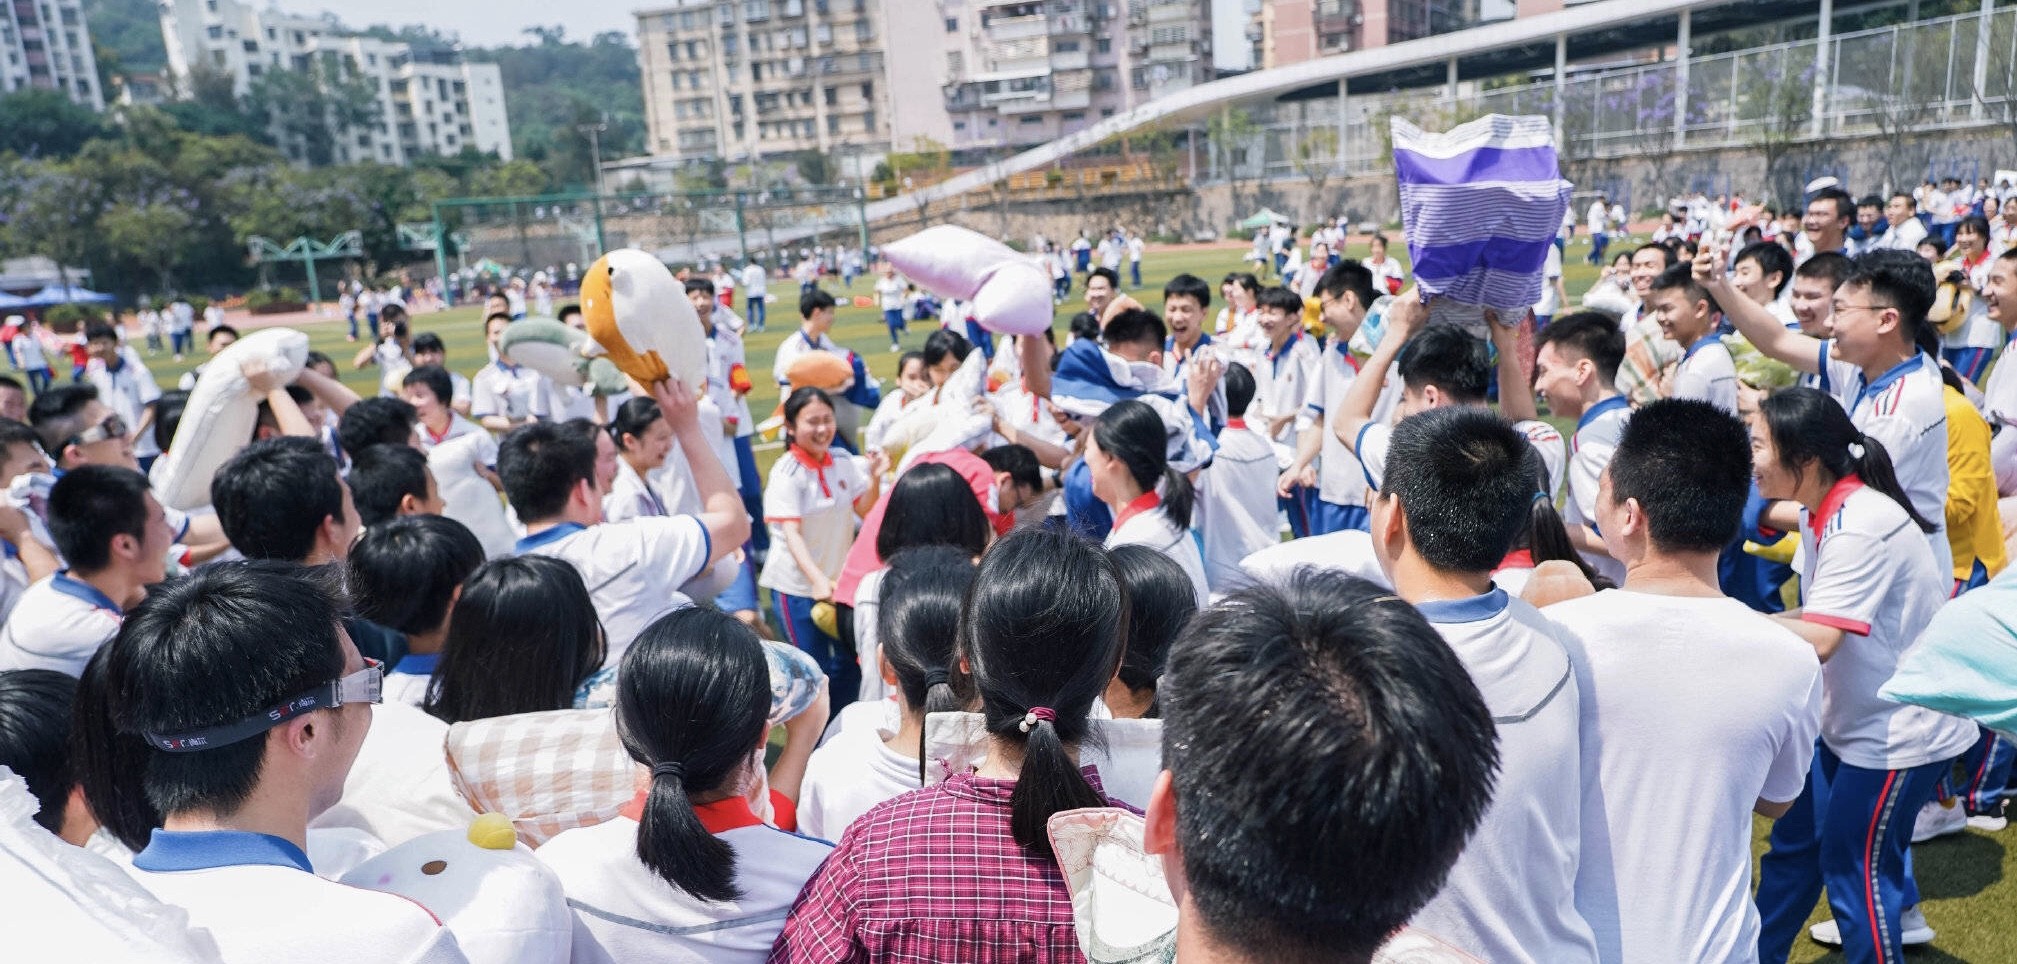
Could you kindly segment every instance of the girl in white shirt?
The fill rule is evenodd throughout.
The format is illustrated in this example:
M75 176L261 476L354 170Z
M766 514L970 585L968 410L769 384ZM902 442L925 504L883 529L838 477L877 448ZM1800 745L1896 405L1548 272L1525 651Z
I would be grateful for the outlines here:
M642 516L670 516L669 500L651 482L665 464L674 444L673 432L656 401L646 397L633 397L619 406L608 428L619 449L618 472L604 501L604 522L615 523Z
M961 608L974 574L974 557L964 548L937 544L899 551L880 574L884 604L879 608L878 634L885 642L874 663L875 675L888 687L899 709L899 724L893 732L874 727L843 728L812 754L802 786L797 812L802 832L823 839L837 839L853 821L880 803L923 785L924 720L927 713L962 710L950 681Z
M776 614L789 642L815 659L829 678L835 710L856 699L861 678L856 656L838 637L817 626L813 613L817 603L832 604L833 588L855 534L860 513L866 513L875 503L888 459L878 452L865 459L831 447L838 426L831 398L821 389L805 387L793 391L783 404L788 451L774 463L764 492L763 511L773 544L757 584L772 591Z
M968 559L979 558L995 535L984 510L967 480L951 467L936 463L917 463L896 481L875 537L876 558L887 562L904 550L933 545L951 545L964 551ZM884 568L866 574L856 588L854 607L855 640L862 680L859 699L873 701L891 695L879 667L880 614Z
M1197 604L1202 607L1209 597L1201 552L1189 529L1194 494L1188 478L1169 464L1165 428L1161 415L1144 403L1129 399L1110 406L1099 417L1086 444L1085 457L1091 473L1094 493L1113 512L1114 524L1105 542L1107 548L1133 544L1146 545L1174 558L1191 579Z
M760 641L745 626L720 611L692 608L669 614L651 625L627 650L621 664L615 712L624 749L637 764L637 793L617 817L599 825L564 832L542 846L537 855L558 875L574 911L573 962L651 960L764 961L798 891L832 849L828 844L765 825L746 796L761 778L769 729L770 677Z
M886 394L864 430L862 438L864 451L881 451L884 447L886 434L911 404L924 395L932 386L927 377L923 354L917 352L906 352L900 358L898 364L898 391Z
M1825 884L1835 919L1816 926L1816 937L1844 945L1849 960L1902 960L1902 934L1927 928L1906 858L1916 815L1952 762L1976 742L1975 724L1928 709L1883 700L1878 691L1951 592L1951 579L1924 536L1936 527L1917 511L1899 483L1884 445L1859 430L1832 397L1815 389L1792 387L1766 398L1750 418L1753 460L1759 491L1765 498L1793 500L1802 507L1803 609L1776 617L1813 646L1822 663L1821 743L1805 790L1773 827L1770 850L1763 859L1756 898L1761 916L1760 959L1783 960Z
M1143 545L1121 545L1109 552L1128 599L1129 617L1123 659L1115 676L1108 684L1102 700L1115 719L1145 719L1161 717L1156 701L1158 680L1163 674L1168 648L1198 610L1189 576L1172 558Z

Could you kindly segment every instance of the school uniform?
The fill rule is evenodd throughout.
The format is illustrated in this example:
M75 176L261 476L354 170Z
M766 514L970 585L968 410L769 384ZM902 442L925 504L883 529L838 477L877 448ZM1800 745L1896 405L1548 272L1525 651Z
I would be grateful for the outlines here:
M1800 795L1809 768L1822 700L1821 666L1811 646L1788 629L1732 598L1689 598L1611 589L1549 607L1542 614L1560 626L1577 657L1585 801L1575 902L1596 933L1601 959L1607 962L1663 960L1724 961L1748 959L1756 952L1760 919L1751 894L1751 835L1756 801L1788 802Z
M58 572L27 587L0 632L0 670L52 669L74 677L80 676L91 657L117 634L123 620L122 608L99 589L65 572Z
M818 461L793 444L773 465L764 495L764 517L773 545L758 579L758 585L772 590L777 617L791 644L813 657L830 678L835 707L854 700L859 689L861 672L856 655L841 640L818 629L812 618L816 587L786 548L782 524L797 521L802 539L821 574L830 582L839 577L858 526L852 503L869 487L865 461L832 448Z
M1936 360L1923 352L1894 366L1873 381L1867 381L1860 367L1831 358L1832 340L1819 344L1820 389L1831 394L1847 409L1856 428L1885 445L1899 483L1919 514L1937 527L1926 537L1942 572L1952 569L1951 549L1945 533L1944 514L1950 483L1947 459L1945 389Z
M131 349L122 346L119 350L119 361L115 368L93 357L86 369L86 381L97 389L100 399L122 419L130 432L139 426L147 407L159 400L161 392L153 376ZM133 441L134 454L143 464L159 455L161 451L151 430L143 433Z
M644 476L639 473L626 458L619 457L617 473L603 502L604 523L621 522L640 517L664 517L672 514L669 508L669 500Z
M417 707L423 702L435 668L439 661L439 653L416 654L408 653L400 661L398 665L386 671L381 683L381 692L385 704L397 703Z
M713 549L708 528L696 515L685 515L662 518L636 518L623 522L584 527L576 523L564 523L518 540L517 553L551 556L572 563L581 574L603 624L608 648L604 666L616 666L627 648L646 627L662 615L693 605L679 588L707 571Z
M1018 379L990 395L989 400L997 415L1018 432L1066 449L1070 449L1071 441L1058 421L1049 400L1031 393ZM986 447L1005 444L1007 440L1003 436L991 434Z
M1321 388L1318 370L1319 349L1314 339L1296 329L1279 349L1269 346L1264 348L1262 363L1253 373L1257 382L1257 391L1248 414L1263 424L1254 431L1264 432L1274 419L1285 417L1288 421L1279 433L1267 438L1279 452L1276 463L1278 470L1287 468L1297 441L1297 424ZM1312 495L1305 486L1295 485L1288 497L1277 497L1278 507L1287 516L1294 536L1301 537L1312 533L1309 504Z
M467 960L452 934L427 910L406 897L354 887L316 876L307 855L290 841L271 835L239 831L170 831L158 828L132 862L132 876L157 897L188 912L190 924L207 930L227 963L298 960L320 951L347 961L410 964L450 964Z
M1621 395L1602 400L1587 408L1579 418L1570 440L1570 455L1566 474L1567 494L1562 511L1562 519L1566 525L1588 525L1594 530L1597 526L1597 502L1601 477L1615 453L1631 414L1630 402ZM1624 565L1606 554L1581 552L1584 561L1617 585L1622 585L1626 574Z
M838 839L851 824L879 804L922 786L921 760L894 751L885 744L896 732L877 725L843 727L814 751L806 766L797 812L801 832L822 839Z
M388 672L384 679L386 703L373 708L371 727L345 780L342 796L336 804L310 821L311 851L317 835L328 829L347 828L370 835L389 849L433 831L466 829L475 814L450 777L444 747L450 725L422 711L417 699L393 699L393 681L418 681L422 693L429 676L407 672L409 664L425 665L431 673L437 654L413 654L402 660L396 672Z
M2006 333L2000 324L1989 317L1987 302L1977 293L1972 300L1964 320L1955 330L1942 336L1942 356L1964 378L1972 383L1979 382L1991 359L2006 342ZM1985 252L1972 264L1964 262L1962 266L1968 277L1968 284L1976 293L1986 288L1993 259Z
M1899 504L1850 475L1833 485L1816 514L1802 513L1804 620L1844 631L1840 646L1822 668L1824 687L1818 754L1805 790L1772 830L1770 851L1762 859L1757 901L1763 921L1758 953L1763 961L1784 960L1824 885L1850 963L1902 960L1899 916L1920 899L1906 859L1914 817L1933 794L1939 777L1976 741L1975 725L1959 718L1881 698L1878 691L1949 595L1948 567L1933 558L1927 542Z
M1231 419L1218 437L1219 447L1212 464L1200 474L1195 512L1207 582L1211 590L1226 593L1246 580L1240 563L1253 553L1280 542L1277 524L1277 500L1274 494L1278 475L1276 450L1260 433L1249 428L1244 418Z
M476 374L471 387L471 416L479 420L494 415L506 417L516 422L529 418L550 419L564 409L564 400L557 398L558 392L547 377L532 369L498 360L486 366Z
M1490 710L1498 732L1500 765L1492 802L1441 891L1409 923L1493 964L1590 962L1599 959L1593 930L1575 904L1575 883L1581 848L1583 813L1580 731L1581 696L1570 654L1558 636L1560 630L1529 605L1496 588L1482 596L1418 603L1416 608L1436 627L1470 672Z
M1733 416L1737 414L1737 377L1732 356L1713 330L1686 347L1681 361L1667 384L1667 397L1702 400L1715 405Z
M1277 543L1251 554L1241 561L1240 568L1249 580L1280 581L1302 567L1341 572L1364 579L1383 588L1391 588L1391 583L1373 550L1370 533L1362 529L1345 529L1340 531Z
M1310 534L1318 535L1347 530L1369 530L1368 498L1368 477L1351 449L1330 429L1329 416L1341 409L1345 397L1360 372L1361 360L1353 354L1345 339L1336 339L1321 353L1318 364L1318 387L1305 407L1304 427L1318 430L1322 445L1317 466L1319 486L1315 497L1307 501L1310 518ZM1390 420L1403 388L1396 368L1390 368L1372 414L1374 421L1384 423Z
M0 539L0 626L4 626L31 583L24 563L20 560L18 547L5 539Z
M1188 528L1179 528L1161 507L1162 499L1156 492L1149 492L1132 501L1117 514L1111 531L1104 540L1104 546L1109 549L1124 545L1144 545L1166 554L1179 564L1192 582L1197 603L1201 608L1209 603L1209 588L1202 556L1196 539Z
M541 846L536 855L559 877L574 916L572 960L575 964L653 960L761 963L767 956L799 891L833 849L831 844L764 825L741 796L693 807L703 827L735 853L735 884L743 896L729 902L705 902L673 887L637 858L636 847L646 790L606 823L565 831Z

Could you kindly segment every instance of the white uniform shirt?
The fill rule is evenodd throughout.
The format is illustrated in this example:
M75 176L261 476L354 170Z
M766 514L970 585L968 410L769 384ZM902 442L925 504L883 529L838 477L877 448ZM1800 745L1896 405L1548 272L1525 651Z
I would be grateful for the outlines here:
M621 522L638 517L662 517L671 515L671 500L644 476L640 475L627 459L619 457L617 473L612 483L610 491L604 498L603 509L605 523Z
M798 806L799 827L804 834L821 839L837 839L856 820L878 804L922 786L920 760L892 751L885 742L896 734L877 725L841 729L816 749L807 763Z
M1860 367L1830 358L1831 341L1820 344L1820 389L1831 394L1848 410L1856 427L1885 446L1900 484L1921 516L1935 524L1936 530L1926 536L1942 572L1952 572L1951 547L1945 533L1945 505L1949 487L1945 395L1937 361L1922 353L1901 363L1868 384Z
M65 573L56 573L31 585L24 591L0 632L0 670L49 669L80 677L90 658L117 634L124 617L117 603L92 586Z
M147 407L159 399L161 392L151 372L131 349L122 347L119 351L121 363L116 372L94 357L87 365L86 380L97 389L100 399L120 417L130 432L138 427ZM141 434L134 442L135 457L143 458L160 454L160 449L151 430Z
M1687 347L1679 364L1668 384L1669 398L1702 400L1715 405L1733 416L1737 414L1737 377L1732 356L1715 333L1711 332Z
M1364 579L1384 588L1390 588L1391 584L1374 553L1369 533L1355 528L1282 542L1249 555L1241 563L1242 571L1253 580L1280 581L1297 569L1306 568L1341 572Z
M767 290L767 273L761 265L752 262L741 269L741 279L747 301L765 297Z
M1199 532L1207 581L1212 590L1224 593L1247 581L1240 563L1247 557L1280 541L1275 484L1279 474L1274 446L1257 431L1248 428L1243 419L1233 419L1218 437L1219 447L1211 464L1199 475L1195 523Z
M1622 396L1613 396L1586 409L1579 419L1570 444L1571 449L1566 477L1568 489L1562 512L1564 524L1596 526L1597 502L1601 477L1615 453L1631 414L1630 402ZM1626 572L1624 565L1606 554L1582 553L1584 560L1616 585L1622 585Z
M1982 386L1981 412L1995 431L1991 441L1991 463L1998 485L1999 496L2017 494L2017 427L2017 396L2017 364L1996 364Z
M907 286L902 278L885 276L877 279L874 289L879 299L879 306L882 311L901 310L904 306Z
M1564 441L1558 431L1546 422L1535 420L1521 420L1511 424L1541 455L1547 473L1550 496L1561 489L1566 460ZM1361 428L1354 450L1364 470L1366 481L1376 490L1383 479L1394 427L1384 422L1370 422Z
M1070 440L1056 418L1049 400L1030 394L1018 379L989 396L991 403L1001 419L1019 432L1063 448L1069 448ZM989 447L1007 442L1004 437L990 436Z
M1253 371L1258 389L1249 415L1256 424L1254 431L1265 434L1267 427L1264 419L1287 418L1280 434L1270 437L1270 441L1286 446L1292 451L1296 441L1296 423L1311 401L1319 400L1321 387L1318 369L1320 350L1315 341L1300 330L1295 330L1279 351L1264 347L1260 366Z
M451 932L418 903L398 895L361 889L319 877L311 871L307 855L288 841L268 835L235 831L173 832L156 829L148 846L134 857L132 876L158 898L187 910L191 924L208 930L226 962L301 960L318 949L347 961L411 964L450 964L467 961Z
M830 464L814 465L793 445L773 465L763 494L763 511L775 550L769 554L758 581L760 586L792 595L810 597L816 589L785 546L782 523L795 520L812 559L828 581L838 578L858 525L852 503L868 489L866 461L837 449L829 449Z
M1160 510L1161 500L1155 493L1149 493L1129 505L1118 516L1103 545L1109 549L1124 545L1144 545L1166 554L1181 566L1192 582L1196 600L1200 609L1209 603L1209 589L1204 564L1198 543L1189 529L1177 527L1166 512Z
M0 539L0 627L4 625L31 583L25 565L19 558L17 547Z
M1751 894L1752 811L1759 798L1781 804L1800 795L1811 763L1822 697L1821 668L1812 647L1789 630L1731 598L1685 598L1614 589L1544 609L1577 653L1585 800L1576 903L1594 930L1604 961L1724 961L1749 959L1756 954L1760 918Z
M567 522L518 541L517 552L552 556L572 563L582 576L603 623L608 645L605 666L614 666L642 630L663 614L693 605L679 590L682 585L706 572L712 552L711 535L698 516L686 515L663 518L641 518L586 527Z
M1562 277L1562 253L1553 245L1549 245L1543 270L1543 284L1541 300L1533 306L1533 311L1536 316L1542 318L1550 318L1559 312L1561 305L1556 281Z
M763 964L800 890L833 849L830 844L762 825L740 797L694 808L704 827L735 852L735 884L743 893L742 899L724 903L707 903L675 889L636 857L637 820L634 807L605 823L560 833L535 853L559 876L574 914L573 964L643 961L664 961Z
M564 410L565 401L550 380L533 369L497 361L485 367L476 374L471 387L471 415L478 419L498 414L518 422L529 417L547 419Z
M1975 293L1964 321L1955 331L1942 337L1944 347L1950 349L1975 348L2001 348L2007 339L2002 326L1989 317L1987 302L1980 292L1986 289L1993 259L1985 252L1972 267L1964 265L1968 275L1968 283Z
M1881 236L1868 243L1870 250L1891 250L1914 251L1917 245L1927 237L1927 231L1923 223L1916 217L1909 217L1901 224L1888 226Z
M1595 934L1574 903L1582 830L1582 779L1579 722L1581 699L1569 651L1556 635L1561 631L1531 606L1496 589L1484 596L1417 604L1469 670L1489 708L1498 731L1500 767L1491 805L1441 890L1409 923L1493 964L1564 964L1597 960Z
M443 749L450 725L418 709L418 699L393 698L395 679L409 689L415 681L423 695L429 676L397 672L385 676L385 703L373 709L371 727L346 778L340 802L310 822L314 829L346 827L366 832L391 848L424 834L442 830L464 830L476 814L451 781ZM401 661L399 670L407 670L409 663L424 662L431 666L434 660L411 654Z
M1971 745L1977 732L1974 723L1928 709L1882 700L1877 691L1894 674L1899 658L1916 640L1951 592L1951 565L1934 559L1925 539L1898 503L1851 477L1838 482L1823 500L1818 520L1802 512L1804 620L1842 630L1847 634L1822 670L1825 685L1820 722L1822 742L1846 763L1873 770L1906 769L1957 757Z
M1331 429L1329 418L1342 407L1343 401L1358 373L1362 362L1342 340L1335 340L1321 355L1318 366L1319 388L1306 408L1306 418L1321 432L1322 446L1318 464L1319 498L1326 503L1344 506L1366 506L1367 475L1353 452ZM1391 366L1371 417L1378 422L1388 422L1399 400L1403 386L1396 367Z
M773 370L774 379L780 386L788 384L789 380L786 374L797 359L808 351L821 350L846 358L848 353L837 345L827 334L821 334L815 341L801 329L786 336L776 349Z

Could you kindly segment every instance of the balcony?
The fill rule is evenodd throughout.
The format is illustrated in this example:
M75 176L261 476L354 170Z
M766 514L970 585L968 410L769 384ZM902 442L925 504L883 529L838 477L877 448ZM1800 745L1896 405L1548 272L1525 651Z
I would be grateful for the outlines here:
M998 42L1047 37L1049 33L1048 19L1041 15L998 18L992 20L983 28L982 35L987 41Z
M1084 50L1061 52L1054 50L1050 56L1050 68L1055 71L1082 70L1090 67L1090 55Z

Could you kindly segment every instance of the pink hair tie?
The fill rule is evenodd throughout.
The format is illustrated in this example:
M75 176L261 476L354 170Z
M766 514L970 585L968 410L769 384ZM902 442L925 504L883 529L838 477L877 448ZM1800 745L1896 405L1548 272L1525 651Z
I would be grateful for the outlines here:
M1019 725L1020 731L1028 734L1039 721L1054 722L1057 714L1051 709L1046 707L1036 707L1029 710Z

